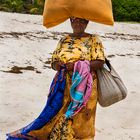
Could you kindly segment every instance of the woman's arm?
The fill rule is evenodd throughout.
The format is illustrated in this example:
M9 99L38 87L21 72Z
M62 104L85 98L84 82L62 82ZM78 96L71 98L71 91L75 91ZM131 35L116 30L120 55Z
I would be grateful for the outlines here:
M102 68L104 63L106 62L103 60L93 60L95 61L90 61L90 67L91 71L96 71L98 69ZM64 65L64 64L64 63L60 61L56 61L52 63L52 68L57 71L59 71L62 65ZM66 69L69 71L73 71L74 70L74 66L75 62L70 62L65 64L66 66Z
M95 70L100 69L104 66L102 65L106 62L103 60L92 60L94 61L90 61L90 71L97 71ZM69 71L73 71L74 70L74 66L75 62L69 62L71 63L67 63L66 66L67 70Z

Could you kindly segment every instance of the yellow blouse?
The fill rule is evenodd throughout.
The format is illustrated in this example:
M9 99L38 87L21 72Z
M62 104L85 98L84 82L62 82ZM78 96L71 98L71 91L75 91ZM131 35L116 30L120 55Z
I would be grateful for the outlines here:
M55 61L61 61L65 63L70 62L74 62L80 60L86 60L90 61L95 60L105 60L104 49L102 44L98 36L97 35L93 35L85 37L75 38L77 37L72 37L68 35L66 36L60 40L57 46L57 47L53 53L52 58L52 64Z

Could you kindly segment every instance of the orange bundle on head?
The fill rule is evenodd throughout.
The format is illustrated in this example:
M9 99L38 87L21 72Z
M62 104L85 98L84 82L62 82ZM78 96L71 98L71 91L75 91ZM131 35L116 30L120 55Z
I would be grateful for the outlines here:
M112 10L112 5L111 0L46 0L45 2L43 16L43 25L47 27L47 28L55 26L63 22L69 18L75 16L73 17L83 18L91 21L109 25L113 25L114 23L113 15Z

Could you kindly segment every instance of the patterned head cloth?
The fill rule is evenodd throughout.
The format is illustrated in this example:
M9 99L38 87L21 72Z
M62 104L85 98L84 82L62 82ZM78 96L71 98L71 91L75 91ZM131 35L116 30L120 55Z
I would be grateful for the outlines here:
M72 23L76 21L80 21L82 23L86 23L86 25L89 21L85 19L82 18L72 17L70 19Z

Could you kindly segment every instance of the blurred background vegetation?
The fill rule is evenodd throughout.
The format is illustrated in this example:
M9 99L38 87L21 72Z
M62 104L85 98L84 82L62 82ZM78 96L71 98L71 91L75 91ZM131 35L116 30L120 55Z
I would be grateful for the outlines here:
M113 10L115 21L131 21L140 22L140 0L112 0L113 8ZM43 12L43 8L45 0L0 0L0 11L15 12L25 13L30 14L42 14Z
M42 14L43 10L43 8L45 0L0 0L0 11L15 12L23 13L32 14Z
M112 0L113 8L113 10L115 21L133 21L140 22L140 0Z

